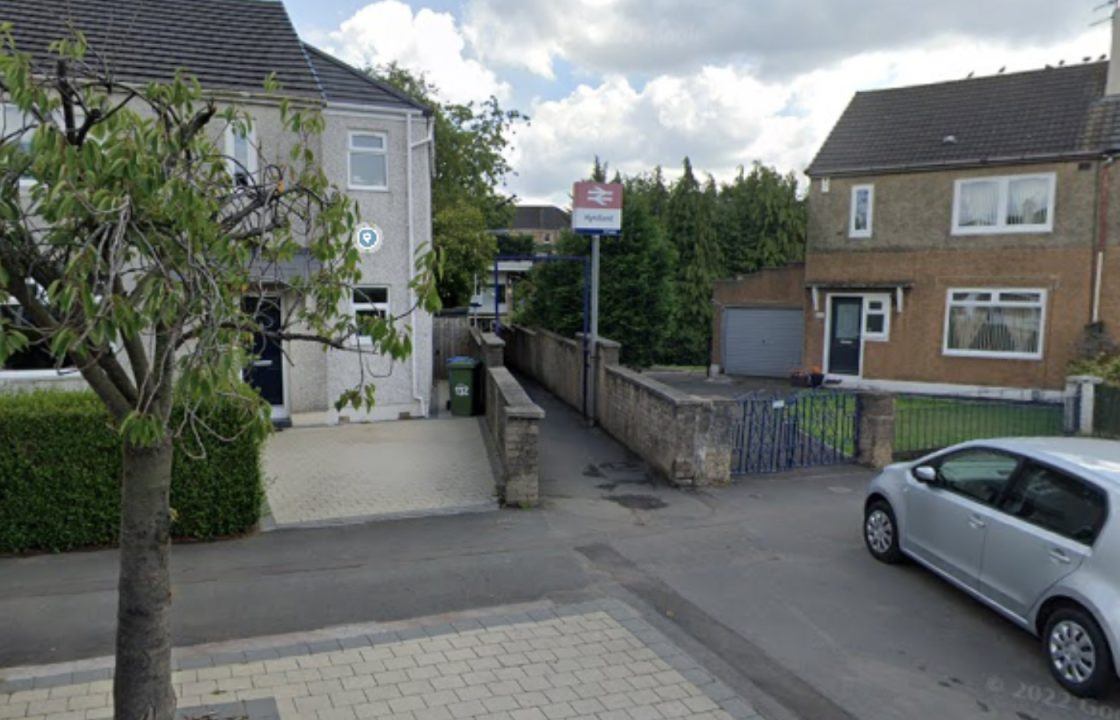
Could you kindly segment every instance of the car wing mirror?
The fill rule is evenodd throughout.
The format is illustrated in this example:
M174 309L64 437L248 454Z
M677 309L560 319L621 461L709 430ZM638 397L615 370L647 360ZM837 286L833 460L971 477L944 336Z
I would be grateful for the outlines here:
M914 477L919 481L927 484L934 485L937 483L938 477L936 469L927 465L917 467L913 471Z

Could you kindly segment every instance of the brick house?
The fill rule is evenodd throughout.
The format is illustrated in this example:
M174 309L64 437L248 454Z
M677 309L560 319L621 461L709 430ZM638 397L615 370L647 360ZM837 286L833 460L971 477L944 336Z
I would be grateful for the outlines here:
M1113 60L856 94L806 172L810 178L807 250L803 267L784 268L783 282L760 282L750 278L716 284L716 363L730 370L741 360L733 350L763 344L759 338L744 343L740 335L776 333L769 325L749 325L742 311L768 307L803 308L803 336L797 366L818 367L842 384L920 390L943 386L980 392L1060 389L1089 325L1097 323L1116 338L1120 313L1120 179L1112 161L1120 150L1120 55L1114 47ZM1120 12L1114 19L1114 43L1120 43Z

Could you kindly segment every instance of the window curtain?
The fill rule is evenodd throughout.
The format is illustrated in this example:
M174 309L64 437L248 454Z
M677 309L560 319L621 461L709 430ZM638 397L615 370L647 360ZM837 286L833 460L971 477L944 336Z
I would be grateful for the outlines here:
M1038 353L1041 316L1041 308L995 306L991 307L952 307L950 311L949 336L948 349L1016 353Z
M996 225L998 220L999 190L999 184L995 182L972 182L961 185L960 192L959 226L987 226Z
M1014 180L1009 183L1009 203L1007 221L1007 225L1042 225L1047 222L1049 197L1049 181L1039 178Z

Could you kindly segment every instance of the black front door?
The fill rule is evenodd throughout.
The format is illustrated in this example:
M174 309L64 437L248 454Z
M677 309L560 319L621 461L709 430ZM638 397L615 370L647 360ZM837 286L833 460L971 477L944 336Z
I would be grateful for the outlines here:
M281 348L278 341L259 331L254 336L252 352L254 356L252 363L246 374L246 379L252 387L256 388L263 398L276 408L284 406L284 398L282 355ZM245 312L254 315L262 330L281 327L282 319L279 297L247 297L242 301Z
M834 297L831 301L830 314L829 360L827 373L858 376L860 372L862 309L863 298L855 297Z

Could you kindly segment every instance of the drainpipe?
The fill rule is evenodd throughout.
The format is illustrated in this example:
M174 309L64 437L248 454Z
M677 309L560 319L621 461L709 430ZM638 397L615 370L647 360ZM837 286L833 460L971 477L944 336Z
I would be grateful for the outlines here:
M1092 323L1100 323L1101 313L1100 309L1103 278L1103 266L1108 236L1109 191L1110 181L1109 171L1116 157L1110 155L1105 158L1100 170L1099 178L1097 229L1098 233L1093 284L1092 313Z
M415 261L414 205L413 200L413 151L434 141L434 128L429 124L428 134L423 140L412 142L412 120L415 113L409 111L406 115L406 134L408 146L406 156L406 200L408 247L409 307L415 307L417 301L415 291L410 285L416 274ZM418 365L417 355L414 348L411 359L412 383L412 397L418 404L420 417L427 417L429 408L419 388Z

